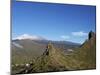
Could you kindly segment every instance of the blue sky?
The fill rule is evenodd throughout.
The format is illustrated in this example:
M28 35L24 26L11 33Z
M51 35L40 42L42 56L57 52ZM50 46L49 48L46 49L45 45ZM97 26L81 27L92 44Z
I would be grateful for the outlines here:
M90 30L94 31L95 33L95 26L96 10L95 6L85 6L65 4L57 4L51 3L53 4L47 3L29 2L15 2L15 0L12 4L12 37L14 38L21 35L25 34L41 36L47 39L52 40L57 40L70 41L79 43L83 43L86 38L87 40L87 35Z

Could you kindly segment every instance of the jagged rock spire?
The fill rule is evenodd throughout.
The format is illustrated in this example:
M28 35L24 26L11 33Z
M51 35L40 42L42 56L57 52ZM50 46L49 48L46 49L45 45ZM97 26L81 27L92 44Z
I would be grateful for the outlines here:
M46 47L46 51L42 54L45 55L49 55L50 51L53 47L51 43L50 41Z
M90 40L92 36L93 38L95 35L95 33L91 30L88 35L88 39Z

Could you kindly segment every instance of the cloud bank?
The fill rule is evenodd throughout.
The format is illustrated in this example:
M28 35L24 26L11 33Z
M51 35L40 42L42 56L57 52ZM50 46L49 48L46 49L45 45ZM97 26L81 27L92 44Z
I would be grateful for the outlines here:
M14 40L17 39L21 40L24 39L37 40L47 40L44 38L39 36L26 34L24 34L19 36L15 38L14 39Z
M64 40L66 40L70 38L70 36L64 35L63 35L60 37Z
M78 36L81 37L89 35L88 34L88 33L81 31L77 32L72 32L73 37L74 36Z

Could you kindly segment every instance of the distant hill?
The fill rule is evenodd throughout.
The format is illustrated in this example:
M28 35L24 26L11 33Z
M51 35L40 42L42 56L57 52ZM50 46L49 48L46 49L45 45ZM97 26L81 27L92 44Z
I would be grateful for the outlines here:
M55 47L60 49L62 52L66 54L70 52L69 50L80 46L80 44L66 41L58 41L44 40L33 40L32 38L30 39L20 39L12 40L12 59L13 63L22 63L32 60L34 57L34 59L42 55L46 48L47 44L51 41L51 42ZM19 60L20 58L20 62Z

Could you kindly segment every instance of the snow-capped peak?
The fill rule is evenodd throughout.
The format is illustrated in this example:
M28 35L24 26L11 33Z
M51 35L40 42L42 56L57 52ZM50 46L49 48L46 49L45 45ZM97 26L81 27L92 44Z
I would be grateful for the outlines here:
M20 40L24 39L37 40L46 40L44 38L39 36L26 34L22 34L24 35L21 35L13 39L17 39Z

